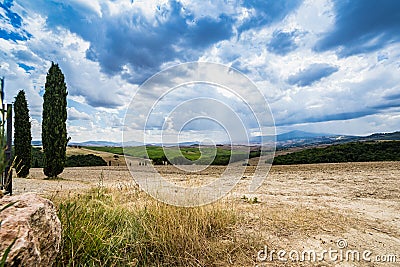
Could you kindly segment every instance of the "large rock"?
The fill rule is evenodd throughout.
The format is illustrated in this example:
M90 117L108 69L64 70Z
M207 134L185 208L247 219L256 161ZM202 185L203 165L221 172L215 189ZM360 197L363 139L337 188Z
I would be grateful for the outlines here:
M0 209L9 203L16 202L14 205L0 212L0 221L2 221L0 228L0 259L6 249L17 236L17 239L10 252L7 259L7 266L51 266L55 259L59 250L61 239L61 223L57 216L56 210L52 202L37 195L32 193L12 196L5 196L0 199Z

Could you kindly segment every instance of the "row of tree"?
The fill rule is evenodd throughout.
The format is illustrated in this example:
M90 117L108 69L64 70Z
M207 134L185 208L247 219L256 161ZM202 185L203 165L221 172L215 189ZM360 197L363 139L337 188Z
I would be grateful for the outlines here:
M42 143L44 155L43 162L43 171L46 176L52 178L63 172L66 160L66 147L69 140L67 136L66 122L67 118L67 89L64 76L58 64L52 62L51 66L47 74L46 78L43 107L42 122ZM15 166L18 177L27 177L31 166L31 143L32 139L31 134L31 125L27 100L26 99L25 93L22 89L15 98L14 107L15 118L14 127L14 136Z
M275 157L273 163L277 165L300 164L323 163L355 162L386 161L400 161L400 141L370 141L368 142L354 142L343 144L333 145L322 148L311 148Z

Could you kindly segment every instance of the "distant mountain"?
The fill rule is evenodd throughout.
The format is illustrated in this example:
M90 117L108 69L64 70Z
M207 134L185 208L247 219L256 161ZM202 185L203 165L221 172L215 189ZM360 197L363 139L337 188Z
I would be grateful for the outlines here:
M121 146L121 143L106 141L86 141L84 142L69 142L68 145L71 146L99 146L97 147L105 146L116 147ZM42 141L40 140L34 140L31 142L32 146L42 146Z
M148 143L145 145L150 146L163 146L167 147L180 146L185 147L192 146L196 146L201 142L197 141L192 141L194 142L189 142L171 143ZM143 145L143 143L140 143L140 145Z
M298 143L307 143L316 141L320 141L324 139L328 139L330 141L333 137L337 137L337 135L325 133L315 133L302 131L298 130L293 130L295 131L292 131L276 135L275 139L278 145L281 144L291 143L289 144ZM250 143L255 144L267 143L275 141L274 140L274 136L258 136L251 138Z
M134 147L135 146L143 146L143 143L141 142L131 141L127 141L129 142L123 142L123 145L126 146Z
M305 132L305 131L294 130L294 131L287 132L282 134L278 134L276 139L279 143L279 141L284 141L300 139L306 139L318 137L328 137L335 136L334 134L320 133Z
M121 143L106 141L86 141L84 142L71 142L67 144L70 146L76 145L81 146L89 146L102 147L106 146L111 147L121 147Z
M375 133L371 135L358 138L361 140L378 140L400 140L400 131L395 131L397 132L387 133Z
M391 133L378 133L372 134L368 136L359 136L339 135L316 133L311 133L299 131L293 131L291 132L285 133L277 136L277 144L276 142L277 149L281 148L298 147L304 147L324 145L335 144L342 144L350 142L369 141L392 140L400 140L400 133L399 131Z
M400 140L400 130L392 133L376 133L366 136L358 136L338 135L326 133L315 133L296 130L276 135L276 145L283 148L292 147L312 146L316 145L335 144L359 141ZM100 147L104 146L115 147L120 147L123 145L119 142L101 141L88 141L84 142L71 142L67 145L90 146L95 146ZM250 144L254 145L264 143L270 143L274 141L274 136L257 136L250 139ZM123 142L124 146L140 146L144 143L133 141ZM180 146L190 146L199 144L198 140L191 142L185 142L179 143ZM32 141L32 146L42 146L41 140ZM156 143L148 143L147 145L160 146L164 144ZM167 143L163 146L176 146L177 144ZM244 144L248 142L243 142Z
M31 145L34 146L42 146L42 141L40 140L32 140Z

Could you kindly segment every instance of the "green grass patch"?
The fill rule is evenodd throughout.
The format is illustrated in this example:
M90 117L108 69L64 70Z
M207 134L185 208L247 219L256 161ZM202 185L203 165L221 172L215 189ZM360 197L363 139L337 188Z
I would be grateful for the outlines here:
M166 153L168 154L169 163L178 164L191 164L191 162L197 161L196 164L208 164L211 162L212 165L227 165L232 157L233 162L247 159L248 155L245 151L240 149L232 150L226 148L216 147L218 148L210 147L199 147L195 146L191 147L181 147L178 149L175 147L147 146L139 146L137 147L126 147L125 150L121 147L87 147L88 149L118 154L123 154L135 157L152 159L155 164L162 164L167 161ZM249 157L250 158L260 156L260 151L251 151ZM165 153L164 150L168 151Z
M107 146L103 147L93 146L88 146L84 148L96 151L107 152L115 154L123 155L123 148L121 147L111 147Z

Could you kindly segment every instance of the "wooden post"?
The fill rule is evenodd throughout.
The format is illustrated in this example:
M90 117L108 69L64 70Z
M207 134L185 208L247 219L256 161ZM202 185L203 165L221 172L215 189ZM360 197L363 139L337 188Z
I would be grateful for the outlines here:
M7 104L7 140L6 144L7 146L5 154L6 156L7 165L5 169L5 176L4 176L6 181L5 184L5 191L11 195L12 195L12 167L11 169L12 161L11 163L12 155L12 104Z
M1 122L3 125L3 132L2 132L4 135L4 119L5 121L4 108L5 108L3 103L4 97L4 77L3 77L1 78L0 79L0 111L1 119L0 117ZM5 177L4 172L0 174L0 189L3 190L5 185ZM0 149L3 149L3 147L0 147ZM0 151L1 154L4 151Z
M0 189L4 189L6 194L12 195L12 170L11 166L12 164L11 160L12 156L12 129L13 131L12 124L12 104L8 104L5 106L3 102L4 100L4 77L0 79L0 100L1 116L2 130L4 135L4 127L7 127L5 150L5 160L7 165L3 173L1 173ZM5 125L5 121L8 123ZM4 149L2 146L0 149ZM0 152L3 153L3 151Z

